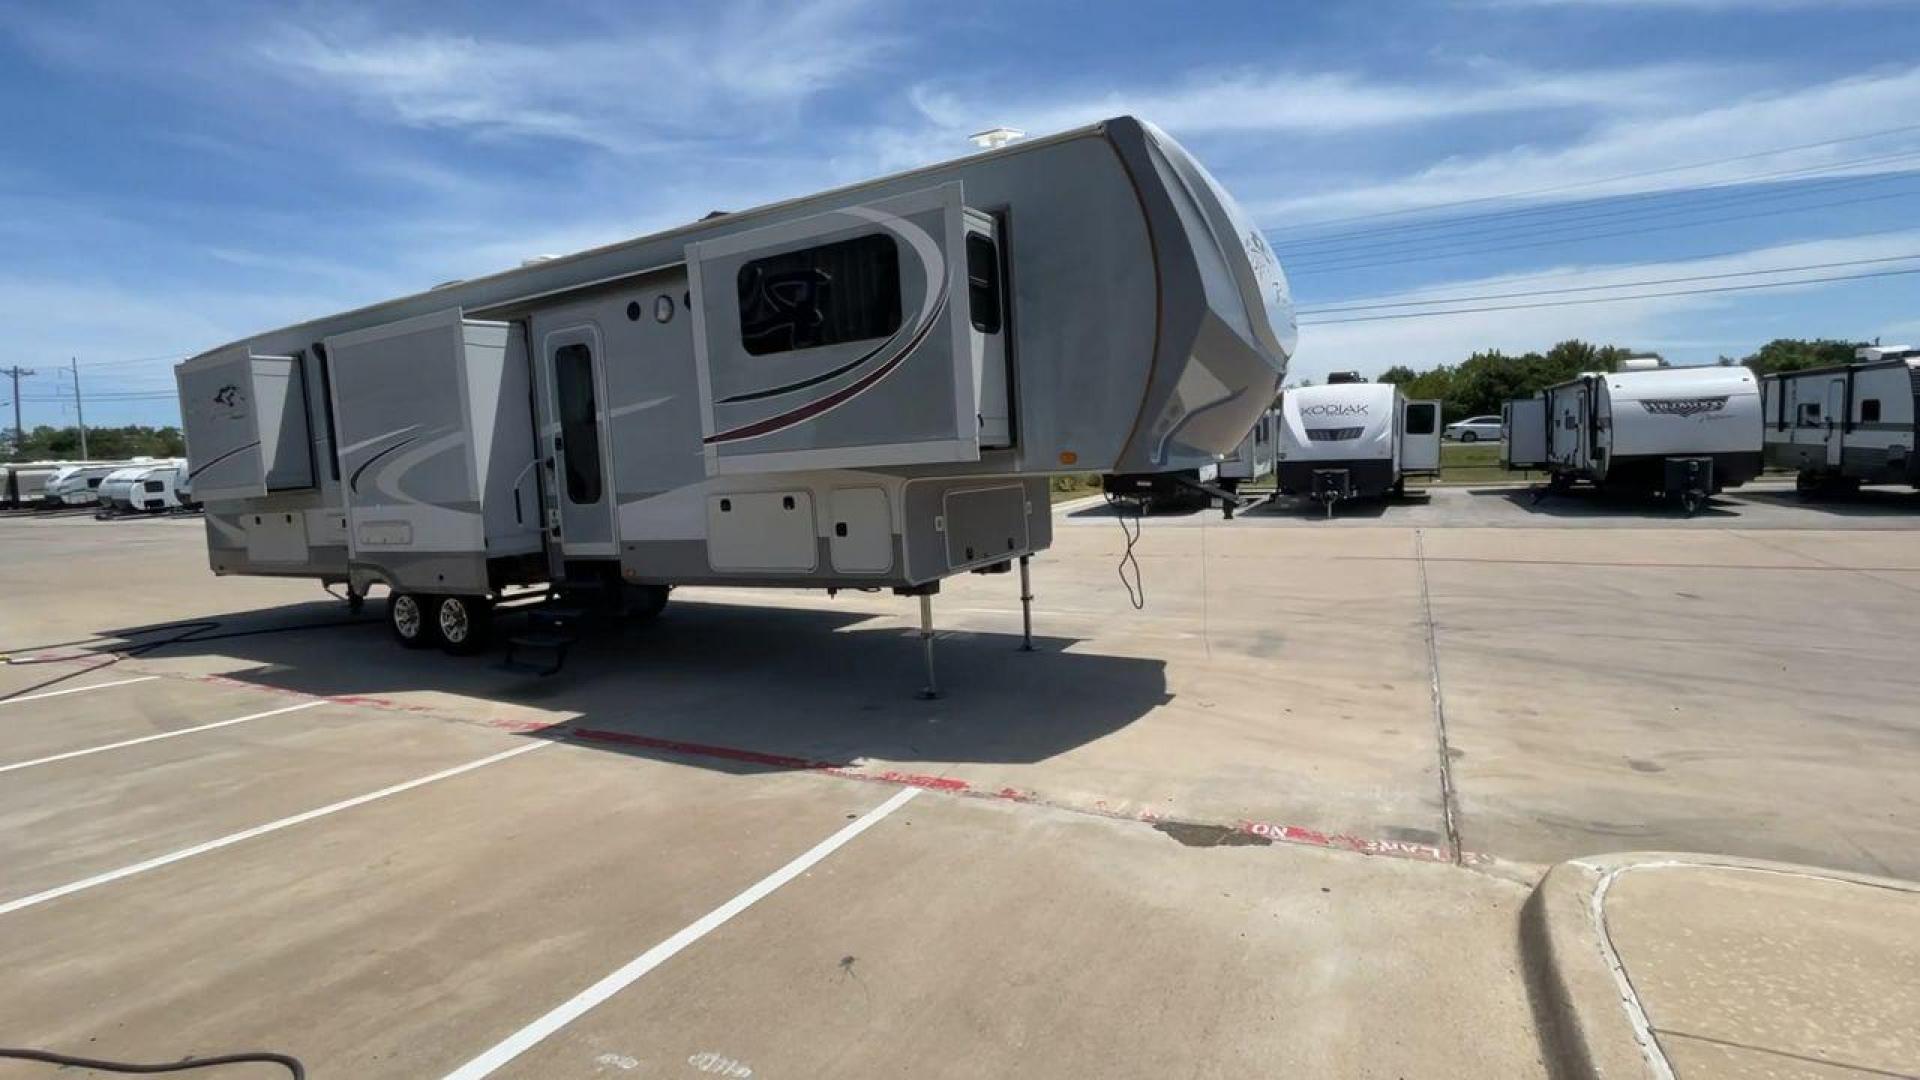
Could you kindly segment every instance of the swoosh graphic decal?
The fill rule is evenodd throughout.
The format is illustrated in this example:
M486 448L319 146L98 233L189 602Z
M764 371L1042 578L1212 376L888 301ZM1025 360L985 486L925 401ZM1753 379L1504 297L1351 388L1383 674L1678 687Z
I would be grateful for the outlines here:
M743 403L781 395L829 381L861 366L886 349L894 338L890 337L878 346L854 360L830 371L783 386L744 393L721 399L717 404Z
M947 294L943 292L939 297L931 316L897 354L861 378L838 391L779 415L708 437L702 441L708 445L759 437L794 425L817 416L851 400L872 387L894 370L925 341L946 307Z
M257 440L243 445L218 456L190 472L188 476L189 480L217 464L235 455L259 446L261 441Z
M382 458L415 441L422 436L416 435L399 441L375 454L353 471L349 480L349 489L358 493L358 482L362 475L367 469Z

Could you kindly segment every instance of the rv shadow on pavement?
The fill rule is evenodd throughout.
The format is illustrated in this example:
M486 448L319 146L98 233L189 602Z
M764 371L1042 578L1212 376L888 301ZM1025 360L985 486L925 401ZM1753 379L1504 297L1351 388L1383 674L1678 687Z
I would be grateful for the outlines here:
M1632 517L1653 520L1685 521L1688 517L1678 504L1643 493L1611 491L1577 487L1565 492L1542 494L1543 488L1492 488L1468 489L1473 496L1500 498L1530 514L1563 518L1611 518ZM1733 519L1739 516L1737 504L1724 495L1717 495L1708 500L1707 504L1692 517L1709 519L1720 518Z
M1035 637L1035 652L1022 652L1019 635L945 630L938 635L936 661L944 698L917 700L924 673L918 632L895 624L868 628L872 613L714 603L676 598L660 618L641 625L613 623L584 633L559 674L545 678L503 668L503 646L470 658L402 649L390 638L377 597L357 622L338 604L303 604L218 617L219 627L144 653L142 657L265 687L327 697L395 699L438 716L532 728L543 720L565 725L548 731L594 747L739 772L845 765L866 758L924 762L1031 763L1046 760L1125 727L1170 700L1163 661L1068 651L1069 639ZM130 628L128 642L151 641L173 635ZM674 752L672 743L721 752Z
M1739 494L1743 501L1772 506L1787 507L1846 517L1896 517L1920 514L1920 491L1903 488L1864 488L1852 494L1805 496L1793 490L1769 489L1741 490Z

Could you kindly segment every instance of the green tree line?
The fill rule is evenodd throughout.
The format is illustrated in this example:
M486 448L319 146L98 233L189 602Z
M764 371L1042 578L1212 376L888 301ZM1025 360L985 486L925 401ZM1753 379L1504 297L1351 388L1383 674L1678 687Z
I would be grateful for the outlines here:
M173 457L185 455L185 441L179 428L173 426L153 427L139 425L117 427L88 427L86 441L87 457L102 460L129 458L137 456ZM24 439L18 439L10 427L0 433L0 455L10 462L47 459L78 459L82 457L80 433L76 426L58 427L41 425L27 431Z
M1635 351L1618 345L1596 345L1573 338L1556 344L1546 351L1511 355L1495 350L1476 352L1458 364L1443 364L1418 372L1405 365L1392 365L1377 380L1399 385L1410 399L1442 399L1447 423L1477 415L1499 414L1504 403L1512 398L1529 396L1546 387L1572 378L1583 372L1614 371ZM1744 364L1760 375L1851 362L1858 343L1828 339L1775 339L1744 358L1721 357L1722 365Z

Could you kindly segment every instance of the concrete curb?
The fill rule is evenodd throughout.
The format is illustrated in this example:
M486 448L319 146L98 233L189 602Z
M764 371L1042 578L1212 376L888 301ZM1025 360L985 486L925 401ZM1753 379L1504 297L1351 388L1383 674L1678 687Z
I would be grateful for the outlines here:
M1550 869L1523 907L1520 922L1520 943L1529 994L1549 1071L1558 1080L1671 1079L1673 1072L1645 1029L1639 1003L1615 976L1613 951L1596 916L1604 885L1624 871L1664 867L1717 868L1786 874L1919 893L1920 884L1883 877L1755 859L1668 852L1633 852L1596 856L1558 864Z
M1657 1076L1647 1061L1604 959L1598 932L1588 907L1603 871L1581 863L1565 862L1551 868L1521 909L1520 943L1529 994L1550 1074L1558 1080L1646 1078Z

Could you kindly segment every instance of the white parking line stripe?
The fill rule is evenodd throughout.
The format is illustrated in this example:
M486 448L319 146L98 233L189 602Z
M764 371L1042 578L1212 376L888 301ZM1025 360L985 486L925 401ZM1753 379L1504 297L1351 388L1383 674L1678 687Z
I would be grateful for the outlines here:
M72 751L0 766L0 775L8 772L194 733L220 728L318 706L329 702L315 700L231 719L121 741L85 749Z
M628 986L772 892L804 872L918 795L921 789L905 788L778 870L575 996L446 1076L445 1080L480 1080Z
M468 763L231 834L194 846L126 866L75 882L0 904L0 915L8 914L52 900L148 871L384 798L493 764L552 744L548 742L533 742Z
M18 704L55 697L155 680L161 677L150 675L139 677L119 680L9 698L0 701L0 706Z

